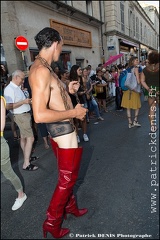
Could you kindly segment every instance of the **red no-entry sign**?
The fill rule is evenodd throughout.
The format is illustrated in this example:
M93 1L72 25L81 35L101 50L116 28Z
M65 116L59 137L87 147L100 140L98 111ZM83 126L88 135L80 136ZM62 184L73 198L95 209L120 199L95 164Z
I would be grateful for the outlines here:
M28 41L25 37L21 36L18 36L15 40L15 44L16 46L19 50L24 51L28 48Z

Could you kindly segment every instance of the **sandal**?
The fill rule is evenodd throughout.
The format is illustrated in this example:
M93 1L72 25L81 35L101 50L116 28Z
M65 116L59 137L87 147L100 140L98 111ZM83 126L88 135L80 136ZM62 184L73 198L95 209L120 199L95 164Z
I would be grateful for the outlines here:
M137 120L138 115L137 114L134 118L134 123L133 121L134 126L141 127L141 125Z
M38 169L38 167L32 164L28 165L25 169L23 167L23 170L30 171L34 171Z
M134 120L133 125L139 127L141 127L141 124L137 121Z
M134 127L133 123L131 122L130 121L128 125L129 129L133 127ZM131 119L131 117L128 117L128 119Z
M40 158L36 156L34 156L30 158L30 162L34 161Z
M44 145L45 149L49 149L51 147L47 144Z
M133 123L129 123L128 127L131 128L135 127L134 126L134 124Z

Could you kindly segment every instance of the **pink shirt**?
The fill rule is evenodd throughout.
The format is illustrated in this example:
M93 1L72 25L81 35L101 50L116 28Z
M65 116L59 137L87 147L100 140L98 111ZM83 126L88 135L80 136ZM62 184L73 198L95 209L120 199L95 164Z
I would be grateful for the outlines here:
M113 73L113 71L111 74L114 79L115 85L115 87L119 87L118 77L118 73L116 72Z

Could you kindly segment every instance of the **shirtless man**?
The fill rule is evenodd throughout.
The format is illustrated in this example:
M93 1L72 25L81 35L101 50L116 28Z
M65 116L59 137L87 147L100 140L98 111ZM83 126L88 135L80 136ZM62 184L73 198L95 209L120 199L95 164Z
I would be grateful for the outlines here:
M59 176L57 185L54 192L49 206L47 212L47 218L43 224L43 229L44 237L46 237L48 232L50 232L54 238L60 238L69 233L69 229L65 228L61 228L63 218L69 213L74 215L77 217L84 215L89 210L85 209L78 209L77 207L75 198L72 191L77 178L82 154L82 147L78 147L78 146L75 128L73 122L73 118L77 118L81 120L85 118L87 110L78 103L73 110L72 102L61 81L53 71L50 65L54 61L58 61L62 49L63 41L58 32L52 28L46 27L39 32L35 37L36 44L39 50L39 54L37 57L30 70L29 77L29 81L32 91L32 105L35 122L40 123L46 123L47 129L51 136L51 144L57 159ZM69 84L69 93L75 93L79 87L78 81L74 81Z

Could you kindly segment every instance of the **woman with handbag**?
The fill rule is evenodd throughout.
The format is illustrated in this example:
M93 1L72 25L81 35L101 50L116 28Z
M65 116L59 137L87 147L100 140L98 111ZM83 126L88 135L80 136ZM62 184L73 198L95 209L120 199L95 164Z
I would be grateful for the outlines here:
M76 94L70 94L71 100L74 107L75 105L76 107L77 103L83 104L83 107L87 109L88 109L86 94L86 90L84 88L82 77L82 70L80 66L78 65L74 65L71 67L70 74L70 81L75 81L75 80L79 82L80 84L80 86ZM76 126L77 138L78 143L80 143L80 138L78 134L78 127L80 123L82 127L83 136L83 140L86 142L90 141L89 140L89 138L87 134L87 118L85 117L83 121L76 119L74 119L75 125Z
M99 109L101 113L102 111L102 106L104 110L104 112L108 112L106 105L106 88L108 84L106 81L106 77L105 79L103 75L104 74L101 68L102 67L98 67L96 70L96 82L97 82L95 86L96 86L95 88L96 90L98 103L99 105Z
M143 70L141 77L141 83L143 87L144 87L148 94L147 93L149 108L149 116L150 128L151 132L156 132L158 128L156 122L156 118L157 104L159 107L159 64L160 56L158 52L156 51L151 51L148 56L148 63L146 67Z
M141 93L137 92L130 90L125 90L127 91L123 91L122 101L120 106L127 109L128 127L131 128L135 126L140 127L141 125L138 121L138 117L139 111L141 107L140 94ZM131 71L134 71L138 84L140 84L140 76L142 72L142 68L140 67L138 67L138 62L139 62L137 57L133 56L129 59L128 67L126 69L128 73L131 73ZM134 119L132 123L132 121L131 110L133 109L135 113L134 114Z
M88 104L89 113L91 114L92 110L94 112L98 121L102 121L105 119L100 116L98 104L94 97L92 93L93 87L96 83L97 82L91 82L93 81L89 78L89 74L88 67L87 67L83 69L83 74L82 72L83 78L82 76L84 86L86 91L86 95Z

